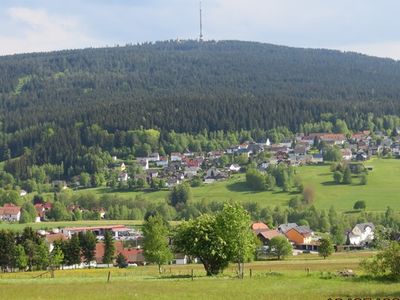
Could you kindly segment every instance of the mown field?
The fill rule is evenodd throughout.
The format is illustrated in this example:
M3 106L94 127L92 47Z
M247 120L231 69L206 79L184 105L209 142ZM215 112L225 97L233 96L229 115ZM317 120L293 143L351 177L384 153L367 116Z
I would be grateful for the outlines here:
M365 200L367 207L367 211L384 211L388 205L396 210L400 210L400 201L398 197L400 194L400 160L390 159L374 159L365 163L366 166L372 166L374 170L369 173L367 185L359 185L359 178L354 178L352 185L338 185L333 183L333 178L328 165L318 166L305 166L297 168L297 172L302 179L305 186L314 186L316 194L315 206L320 209L328 209L332 205L339 211L343 212L351 210L356 200ZM255 192L250 190L246 187L244 174L240 174L232 177L230 180L202 186L192 189L194 202L204 199L220 201L224 201L233 199L241 202L252 201L258 202L262 206L272 206L279 205L286 206L289 200L295 194L278 191ZM155 192L117 192L118 195L125 197L134 198L138 195L142 195L147 199L153 201L165 201L168 195L168 191L159 191ZM98 188L96 189L82 190L77 192L82 193L91 191L99 195L107 193L115 193L106 188Z
M234 266L230 266L221 277L207 278L201 265L173 266L166 266L164 275L159 276L155 266L151 266L123 269L61 270L55 272L55 278L50 278L47 274L40 278L33 278L41 272L0 274L0 299L327 299L331 297L342 297L346 299L350 297L400 297L400 285L395 282L368 280L361 277L351 278L335 277L336 272L345 268L352 268L358 275L362 275L358 264L361 257L368 257L371 253L360 253L339 253L325 260L312 255L291 258L285 261L274 261L258 262L247 264L245 277L242 281L235 277ZM112 279L107 284L107 277L110 270ZM190 276L192 268L194 272L194 281ZM310 267L310 275L304 270ZM250 268L253 272L250 279Z

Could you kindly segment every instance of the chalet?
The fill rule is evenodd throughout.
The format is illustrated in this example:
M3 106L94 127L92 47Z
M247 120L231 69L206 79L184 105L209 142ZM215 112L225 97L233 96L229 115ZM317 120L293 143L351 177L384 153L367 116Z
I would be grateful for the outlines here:
M351 245L355 245L359 246L368 245L374 238L374 233L375 227L373 223L359 223L361 224L356 224L352 229L352 230L348 232L347 237L347 243Z
M308 227L304 226L296 226L288 230L284 233L288 240L292 242L297 246L308 245L306 244L311 244L312 240L313 233Z
M15 205L10 203L7 203L2 206L4 207L0 207L0 221L15 222L19 222L21 215L21 207Z

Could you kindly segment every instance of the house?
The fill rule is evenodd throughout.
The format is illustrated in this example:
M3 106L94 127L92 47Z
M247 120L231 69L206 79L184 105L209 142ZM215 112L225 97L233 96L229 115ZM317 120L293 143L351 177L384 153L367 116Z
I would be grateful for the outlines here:
M169 162L168 157L164 156L165 157L160 157L158 161L155 162L157 167L159 167L163 168L167 167Z
M341 154L344 161L345 160L350 161L352 158L352 154L351 150L346 148L347 149L340 149Z
M174 153L171 153L170 158L171 156L171 161L183 161L181 160L185 157L180 153L176 152L172 152Z
M126 172L121 172L118 177L118 181L121 182L127 182L129 178L128 173Z
M55 180L53 181L52 182L52 187L58 189L62 190L67 188L67 184L66 181L60 180Z
M148 170L149 168L149 162L148 158L137 158L136 160L139 166L140 166L144 169L142 170Z
M0 221L15 222L19 222L21 215L21 207L15 205L10 203L7 203L2 206L4 207L0 207Z
M336 145L343 145L346 140L346 138L344 134L339 134L325 133L320 137L321 141L325 141L324 142Z
M179 265L186 265L188 263L188 259L187 255L180 253L176 253L178 254L175 254L174 264Z
M181 180L179 178L175 177L171 177L170 179L169 177L166 183L166 186L169 187L173 187L181 183Z
M323 155L319 153L317 154L313 154L311 159L311 163L320 164L324 162L323 157Z
M185 168L184 172L184 176L190 178L196 176L198 172L201 169L198 167L188 167L186 168Z
M46 213L50 211L52 208L52 204L48 202L46 203L39 203L34 205L37 215L35 221L36 222L40 222L45 220L46 218Z
M151 154L150 155L148 158L148 162L149 161L155 162L160 160L160 156L159 153L156 152Z
M374 238L374 233L375 227L373 223L359 223L361 224L356 224L352 229L347 235L347 243L351 245L358 245L356 246L364 245L368 245Z
M115 252L115 257L120 253L126 258L127 262L131 264L135 263L139 265L144 265L145 261L143 253L143 249L137 248L124 247L123 241L116 241L114 242ZM104 248L105 250L104 243L100 242L96 244L95 253L95 260L97 264L102 264L104 253Z
M312 240L313 233L308 227L304 226L298 226L292 228L288 230L284 233L288 240L294 243L295 245L299 246L307 244L311 244Z
M296 156L305 156L307 153L307 148L303 146L297 145L296 146L294 150L295 157Z
M270 240L275 237L280 236L284 236L276 229L269 229L267 230L266 230L258 232L257 237L261 242L264 246L270 245L269 244Z
M253 232L257 234L258 233L262 231L270 230L269 229L269 228L265 223L261 222L254 222L253 224L252 222L251 228Z
M223 180L229 177L228 176L225 172L224 172L214 167L213 167L208 170L207 170L205 178L206 182L208 178L209 179L218 180Z
M234 172L238 172L242 169L241 168L238 164L231 164L229 167L229 171Z
M286 224L282 224L278 226L278 230L282 233L284 234L289 230L295 227L297 227L299 226L295 223L288 223Z
M364 152L360 152L356 154L355 159L358 161L366 161L368 159L368 155Z

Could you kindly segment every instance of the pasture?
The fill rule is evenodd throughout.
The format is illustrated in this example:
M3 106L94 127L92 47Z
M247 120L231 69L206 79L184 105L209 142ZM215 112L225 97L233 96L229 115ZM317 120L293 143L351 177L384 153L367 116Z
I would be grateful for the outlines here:
M398 283L369 280L361 277L351 278L339 277L335 275L337 271L347 268L353 269L357 274L361 274L358 263L361 257L366 257L372 254L367 252L358 253L338 253L325 260L313 255L303 255L282 261L273 261L257 262L246 264L246 271L244 280L237 279L235 275L235 266L230 266L223 275L212 278L206 277L202 265L166 266L164 274L158 276L157 267L151 266L123 269L59 270L55 272L55 278L50 278L46 276L35 278L41 272L0 274L0 299L156 299L318 299L358 297L400 297L400 287ZM110 282L106 282L109 270L111 275ZM194 273L193 281L190 275L192 269ZM304 269L310 268L309 275ZM250 268L253 275L250 279Z
M373 159L365 163L366 166L372 166L374 170L369 172L367 185L360 185L358 177L353 179L353 183L349 185L335 184L330 169L329 165L313 166L303 166L296 168L298 174L302 180L304 186L312 186L315 190L315 206L319 209L329 209L332 204L338 211L345 212L351 210L354 204L357 200L365 200L367 207L367 211L383 212L387 206L391 206L394 210L400 210L400 201L398 197L400 194L400 160L392 159ZM261 207L281 205L286 206L291 197L295 196L297 193L289 192L276 191L254 192L247 188L244 174L239 174L231 177L229 180L201 186L201 187L192 188L193 197L193 201L201 201L203 198L211 201L224 201L233 199L242 202L253 201L258 203ZM97 188L77 191L79 193L92 192L100 196L107 193L113 193L123 197L134 199L137 195L141 195L150 201L165 201L168 195L168 191L145 192L114 192L107 188Z

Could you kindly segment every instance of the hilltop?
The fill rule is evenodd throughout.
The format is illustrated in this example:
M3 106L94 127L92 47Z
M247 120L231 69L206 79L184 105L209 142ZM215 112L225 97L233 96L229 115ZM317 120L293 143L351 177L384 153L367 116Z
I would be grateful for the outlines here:
M120 47L61 51L56 52L18 55L0 57L0 97L4 131L11 133L37 124L50 123L68 127L80 122L91 124L95 123L108 130L124 130L142 127L183 132L198 132L203 129L213 130L268 129L278 126L286 126L295 132L302 123L319 120L322 113L334 113L356 130L360 125L355 122L355 118L365 118L371 112L377 115L398 113L400 109L400 63L393 60L331 50L295 48L250 42L230 41L210 42L182 41L168 41Z

